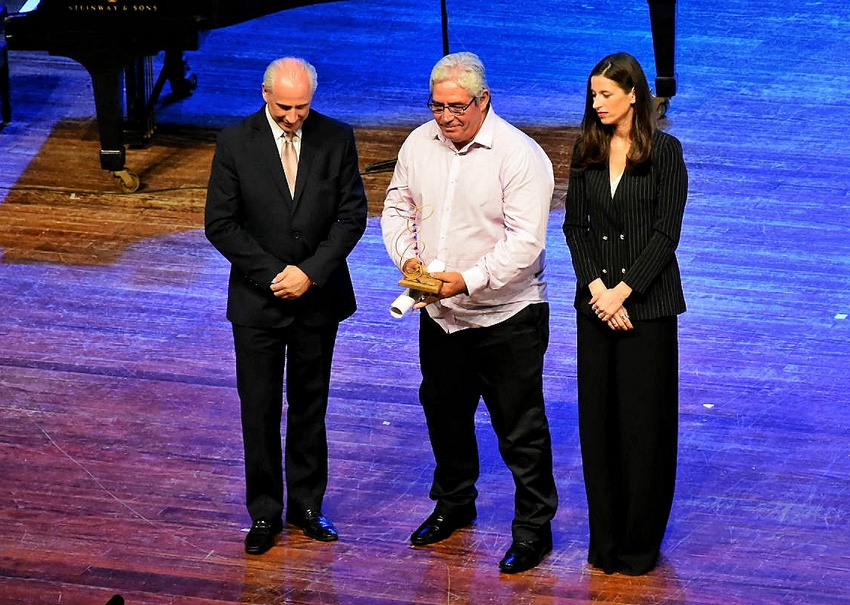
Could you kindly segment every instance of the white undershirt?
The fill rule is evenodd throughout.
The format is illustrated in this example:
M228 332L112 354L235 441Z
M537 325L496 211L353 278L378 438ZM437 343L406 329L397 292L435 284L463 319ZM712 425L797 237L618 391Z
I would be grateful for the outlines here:
M616 192L616 190L622 178L623 174L624 173L620 173L620 175L616 177L612 175L610 183L611 189L611 197L613 198Z

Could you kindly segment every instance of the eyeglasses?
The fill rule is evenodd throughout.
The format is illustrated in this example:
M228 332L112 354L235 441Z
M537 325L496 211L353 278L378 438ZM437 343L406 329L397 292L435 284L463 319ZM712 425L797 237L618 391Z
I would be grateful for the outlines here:
M448 105L434 102L432 98L428 100L427 105L432 112L436 115L440 115L447 110L451 115L458 116L464 115L469 108L477 99L477 97L473 97L466 105L462 105L452 104Z

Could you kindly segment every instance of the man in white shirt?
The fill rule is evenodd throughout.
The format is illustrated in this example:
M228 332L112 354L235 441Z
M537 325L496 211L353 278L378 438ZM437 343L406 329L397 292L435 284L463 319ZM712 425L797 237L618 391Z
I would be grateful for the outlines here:
M543 278L547 224L554 184L551 161L537 143L494 113L482 63L473 53L454 53L441 59L431 73L429 106L435 119L413 130L401 148L382 212L383 238L390 257L406 275L437 265L446 269L430 273L443 282L438 293L421 296L414 308L422 309L419 338L422 379L420 394L436 464L430 495L437 507L410 537L412 545L422 546L438 542L475 520L479 462L474 419L479 400L483 397L499 442L499 450L516 484L512 544L498 565L505 574L533 569L552 548L551 520L557 509L557 494L552 469L551 437L544 406L542 374L549 333L546 284Z

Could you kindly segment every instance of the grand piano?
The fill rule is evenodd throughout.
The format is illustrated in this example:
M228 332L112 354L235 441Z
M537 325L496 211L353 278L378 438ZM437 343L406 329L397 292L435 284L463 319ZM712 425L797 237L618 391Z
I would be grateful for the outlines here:
M139 189L139 177L125 168L126 146L143 146L149 143L155 129L155 107L166 80L176 96L189 96L197 85L196 77L189 72L183 52L198 50L208 32L286 9L332 1L328 0L44 0L31 2L6 18L6 34L9 50L46 50L52 55L68 57L80 63L91 75L101 148L100 155L101 168L112 172L121 190L130 193ZM161 73L154 79L152 58L165 53Z
M101 149L100 167L111 172L122 192L133 193L139 188L139 176L126 168L126 146L147 146L155 130L155 106L166 81L175 96L189 96L198 84L184 60L184 52L198 50L208 32L283 10L335 0L39 0L29 0L20 12L10 14L5 21L8 48L14 50L46 50L52 55L68 57L80 63L91 75ZM656 66L656 95L660 113L666 112L669 98L676 94L676 78L674 68L676 0L648 0ZM444 52L448 53L448 40L446 0L441 0ZM163 55L161 72L154 79L153 56Z

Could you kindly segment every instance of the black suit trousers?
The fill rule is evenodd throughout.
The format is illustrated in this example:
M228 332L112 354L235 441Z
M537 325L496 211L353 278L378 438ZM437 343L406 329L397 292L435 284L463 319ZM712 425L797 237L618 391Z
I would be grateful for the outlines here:
M655 567L672 505L677 464L678 420L678 353L676 316L635 322L633 331L614 331L597 318L578 313L577 349L579 428L584 478L589 510L590 542L588 559L590 563L609 572L616 571L639 576Z
M423 310L420 327L420 360L423 379L419 390L436 464L430 494L440 512L451 514L452 510L473 505L478 493L475 484L479 475L479 456L475 428L475 413L482 398L489 412L501 455L512 474L516 488L512 534L515 541L551 537L550 522L556 512L558 500L554 478L550 430L544 407L543 384L543 362L549 335L549 306L545 303L530 305L509 319L493 326L466 329L448 335Z
M240 398L246 479L246 504L252 520L281 518L284 492L283 474L285 469L288 508L298 514L306 509L320 510L328 479L328 451L326 429L326 418L333 351L339 323L320 326L304 326L297 318L284 328L258 328L233 325L238 393ZM281 426L283 408L284 370L286 388L285 465L282 469Z

